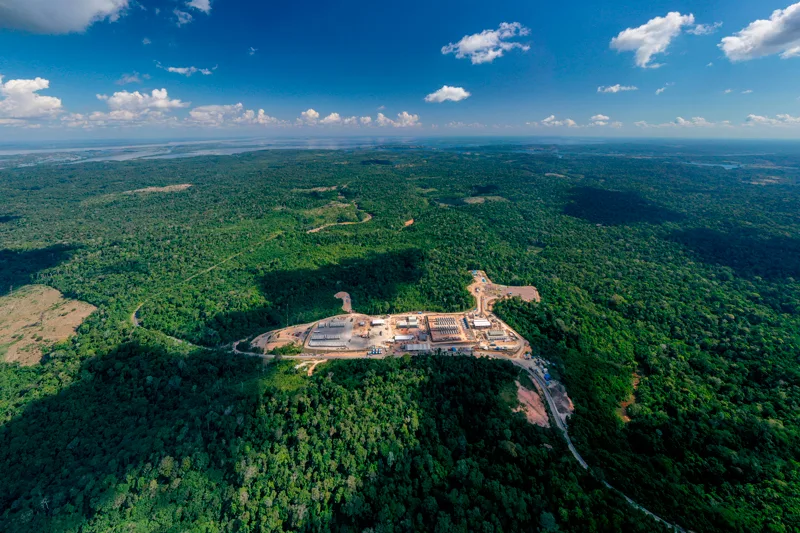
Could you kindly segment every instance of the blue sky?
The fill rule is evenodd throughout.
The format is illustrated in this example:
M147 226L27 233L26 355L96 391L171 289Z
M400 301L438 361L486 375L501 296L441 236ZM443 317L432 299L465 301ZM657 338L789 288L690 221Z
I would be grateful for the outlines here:
M360 1L137 0L2 0L0 7L0 140L73 138L265 135L531 135L795 138L800 130L800 4L768 0L647 1L626 0L547 2L524 0L489 2L439 0L386 3Z

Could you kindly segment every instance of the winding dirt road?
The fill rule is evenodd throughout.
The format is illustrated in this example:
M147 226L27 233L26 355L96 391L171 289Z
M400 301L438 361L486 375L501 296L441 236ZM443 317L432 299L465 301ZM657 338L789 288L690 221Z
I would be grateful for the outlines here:
M373 219L373 217L371 214L367 214L365 219L357 222L346 222L326 224L322 226L309 230L305 233L310 234L317 233L327 228L331 227L340 226L355 225L367 223Z
M526 365L527 361L522 361L512 360L511 362L527 371L529 375L534 381L546 399L548 405L552 414L552 418L566 441L569 449L576 460L585 470L590 471L590 467L577 450L569 437L568 430L566 425L558 414L556 404L548 389L547 385L541 376ZM660 523L671 529L680 533L688 533L684 529L674 524L668 522L637 503L623 493L612 486L604 480L600 481L610 490L622 496L628 503L632 507L651 517Z

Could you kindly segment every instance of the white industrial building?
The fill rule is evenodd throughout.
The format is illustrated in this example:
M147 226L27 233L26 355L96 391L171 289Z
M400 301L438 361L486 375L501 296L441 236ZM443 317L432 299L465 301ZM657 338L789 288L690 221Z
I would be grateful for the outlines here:
M428 343L420 343L418 344L408 344L402 347L406 352L427 352L431 351L431 345Z
M397 342L413 341L416 337L413 335L397 335L394 337L394 341Z
M372 319L371 324L371 326L375 327L376 326L382 326L386 324L385 320L381 319Z
M477 329L481 329L490 328L492 324L491 323L490 321L484 318L476 318L473 322L473 327Z

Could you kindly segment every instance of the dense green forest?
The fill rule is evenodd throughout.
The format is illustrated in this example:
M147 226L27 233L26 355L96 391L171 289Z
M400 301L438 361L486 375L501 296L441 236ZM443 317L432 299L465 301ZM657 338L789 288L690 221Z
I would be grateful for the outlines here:
M797 185L800 158L783 155L772 165L761 156L748 168L692 167L658 155L627 157L492 147L481 151L276 151L217 158L84 164L0 170L0 293L36 281L99 307L73 340L53 348L36 368L0 364L0 530L105 531L128 523L143 531L365 531L635 531L657 527L598 484L603 478L664 517L696 532L800 532L800 190ZM553 361L576 406L569 432L594 471L591 477L574 464L556 433L528 426L500 399L515 375L508 366L492 361L437 357L394 361L327 364L312 379L296 375L284 362L270 367L220 351L227 344L274 328L336 314L341 304L332 294L348 290L358 311L373 313L422 309L452 311L470 307L468 269L483 268L496 282L538 286L543 304L506 301L495 311L529 339L539 354ZM191 183L184 192L127 194L136 189ZM627 424L618 415L619 405L633 393L638 382ZM176 346L163 333L211 350ZM336 222L363 222L313 232L307 231ZM136 308L143 328L133 329L130 316Z

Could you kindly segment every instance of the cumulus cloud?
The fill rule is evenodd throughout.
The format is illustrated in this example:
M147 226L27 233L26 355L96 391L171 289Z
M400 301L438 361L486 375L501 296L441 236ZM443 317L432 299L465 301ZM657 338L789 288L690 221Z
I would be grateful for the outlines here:
M718 46L724 52L728 59L735 62L750 60L779 53L782 58L786 59L800 55L800 3L796 3L782 10L775 10L768 20L756 20L740 31L732 36L723 38Z
M635 123L636 126L642 128L700 128L723 127L730 127L731 125L730 121L713 122L709 121L702 117L693 117L690 119L685 119L682 117L677 117L674 121L660 124L651 124L645 121L640 121Z
M419 115L413 114L403 111L397 115L397 120L394 120L387 117L382 113L378 113L376 124L381 127L389 127L389 126L398 128L413 127L421 125L420 122Z
M780 114L773 118L751 114L747 116L746 124L750 126L774 126L783 127L800 125L800 117L795 117L788 114Z
M430 94L425 97L425 101L431 103L441 103L447 101L458 102L468 98L472 95L461 87L453 87L445 85L443 87L435 92Z
M610 117L602 114L598 114L591 117L591 126L605 126L609 124Z
M367 126L371 124L372 122L372 118L368 116L364 116L366 117L362 117L359 119L361 124L365 126Z
M83 31L96 22L104 20L115 21L121 16L129 5L129 0L1 0L0 5L0 27L25 30L37 33L60 34Z
M530 35L530 30L517 22L510 23L502 22L497 30L485 30L480 33L466 36L456 43L450 43L441 49L442 54L454 54L458 59L470 58L472 64L490 63L512 50L517 49L528 51L530 47L522 43L510 41L510 39Z
M155 89L149 94L136 91L132 92L124 91L116 92L112 96L102 95L97 95L98 99L106 102L110 110L115 111L128 111L135 112L154 109L161 110L170 110L188 107L190 103L182 101L178 99L170 99L167 90L163 88L161 89Z
M286 124L274 117L268 116L262 108L257 111L245 109L242 103L231 105L214 105L200 106L191 110L188 117L187 122L199 125L217 127L236 125L260 125L264 126L273 125L281 125Z
M40 95L38 92L49 88L49 81L43 78L10 80L4 83L0 75L0 120L5 124L17 124L24 125L29 121L54 117L63 111L62 102L59 98Z
M319 121L320 114L312 108L305 111L301 113L301 117L297 119L298 123L303 123L312 125L317 123L318 119Z
M734 91L731 89L726 89L724 92L724 94L730 94Z
M745 90L740 94L747 95L752 94L753 92L753 90L751 90L747 89L749 90Z
M342 119L339 114L334 112L330 114L321 120L320 123L326 125L333 125L342 123Z
M248 55L253 56L255 55L258 49L254 48L255 47L250 47L248 51Z
M210 0L190 0L185 6L193 8L208 14L210 14L211 9L211 5Z
M530 122L526 124L532 126L555 127L567 127L572 128L577 127L577 123L573 120L568 118L563 120L558 120L555 115L551 115L546 118L538 122Z
M145 37L142 41L142 44L146 46L152 44L152 42L149 38Z
M626 29L613 38L610 44L611 48L621 52L635 52L637 66L644 68L657 68L663 65L651 62L654 56L665 53L674 38L681 34L685 27L694 25L695 20L693 14L683 15L678 12L670 12L664 17L656 17L639 27Z
M176 8L173 12L176 18L176 23L179 27L192 22L194 17L189 13Z
M639 87L633 86L623 86L618 84L611 86L601 86L597 88L597 93L615 93L631 91L637 91Z

